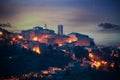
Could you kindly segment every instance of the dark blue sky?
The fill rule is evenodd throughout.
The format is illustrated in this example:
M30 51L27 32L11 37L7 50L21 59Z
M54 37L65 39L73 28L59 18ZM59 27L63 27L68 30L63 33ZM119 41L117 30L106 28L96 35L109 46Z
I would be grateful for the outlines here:
M105 36L102 37L103 33L99 31L98 30L99 27L96 27L101 23L108 23L120 25L120 15L119 17L120 11L120 1L118 0L0 0L0 23L6 23L8 22L17 28L12 28L8 30L17 30L28 29L33 27L37 25L42 25L46 24L48 25L50 29L55 29L53 30L57 31L57 27L55 27L59 24L63 24L64 26L64 33L66 34L72 32L78 32L88 34L95 38L96 42L100 43L106 41L110 39L110 41L111 42L120 42L118 37L116 36L120 33L120 29L116 34L116 31L112 31L112 33L109 33L109 30L106 31ZM110 34L113 35L106 39L107 34L110 35ZM114 40L111 39L114 37ZM98 34L99 36L95 35Z

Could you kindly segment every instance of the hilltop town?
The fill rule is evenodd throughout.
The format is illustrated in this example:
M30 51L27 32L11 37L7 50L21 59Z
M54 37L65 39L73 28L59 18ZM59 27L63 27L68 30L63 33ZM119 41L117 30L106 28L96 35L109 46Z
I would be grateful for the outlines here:
M112 75L116 72L117 73L119 73L120 66L119 61L120 63L120 47L118 46L111 46L107 47L103 46L99 46L95 45L94 39L90 38L88 35L82 34L75 32L69 33L71 34L65 35L63 32L63 25L58 25L58 33L56 33L52 30L38 26L37 26L32 29L26 30L22 30L21 33L13 33L1 28L0 29L0 60L1 58L0 63L1 66L0 71L1 71L0 75L0 79L8 79L6 80L13 79L17 79L15 80L24 79L22 80L30 79L34 80L38 79L43 80L63 80L67 79L71 80L75 79L78 80L82 78L82 80L84 80L84 76L87 75L86 79L89 77L96 80L96 78L94 78L94 74L95 75L101 78L99 79L105 80L106 78L112 80L114 76L110 76ZM119 75L115 75L116 79L117 80L118 76ZM83 75L79 77L76 76L79 75ZM101 74L104 73L104 75Z

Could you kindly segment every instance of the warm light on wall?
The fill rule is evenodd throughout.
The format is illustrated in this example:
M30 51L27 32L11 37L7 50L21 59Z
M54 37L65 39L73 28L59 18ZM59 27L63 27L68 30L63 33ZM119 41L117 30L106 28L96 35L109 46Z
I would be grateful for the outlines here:
M55 67L51 68L52 71L59 70L63 70L60 68Z
M44 70L43 72L42 70L42 74L49 74L49 71L48 70Z
M26 45L22 45L23 48L28 49L28 46Z
M73 40L69 40L68 43L71 43L72 41Z
M115 63L111 63L110 65L113 69L115 64Z
M100 65L101 67L101 62L98 61L94 61L91 65L92 68L96 67L94 68L99 69Z
M3 32L0 31L0 36L3 35Z
M62 44L60 43L58 43L58 46L62 46Z
M38 38L36 37L33 38L34 41L38 41Z
M23 39L23 36L18 36L19 39Z
M34 46L32 50L37 53L40 54L41 53L39 48L40 47L36 46L35 47Z
M17 38L12 38L13 41L17 40L15 39Z
M91 68L94 68L99 69L100 67L105 70L107 70L106 67L108 66L108 62L100 59L100 58L101 57L96 56L92 53L89 53L89 57L91 61L90 65L91 63ZM99 59L95 59L98 58L99 58Z
M93 59L94 57L95 56L91 53L89 53L89 58Z
M105 61L101 61L102 64L106 65L108 63Z

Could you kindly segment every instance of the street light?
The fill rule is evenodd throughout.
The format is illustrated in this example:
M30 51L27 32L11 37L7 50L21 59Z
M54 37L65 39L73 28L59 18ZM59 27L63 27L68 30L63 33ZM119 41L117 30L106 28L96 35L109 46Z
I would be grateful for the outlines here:
M3 34L2 30L1 32L0 30L0 36L4 35Z

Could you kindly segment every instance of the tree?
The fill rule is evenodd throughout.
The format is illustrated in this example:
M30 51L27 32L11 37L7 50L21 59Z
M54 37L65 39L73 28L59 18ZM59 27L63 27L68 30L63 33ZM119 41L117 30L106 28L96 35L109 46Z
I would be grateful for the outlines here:
M73 49L73 53L74 52L76 57L79 58L83 58L84 57L88 58L88 51L84 49L84 48L79 46L75 46Z

